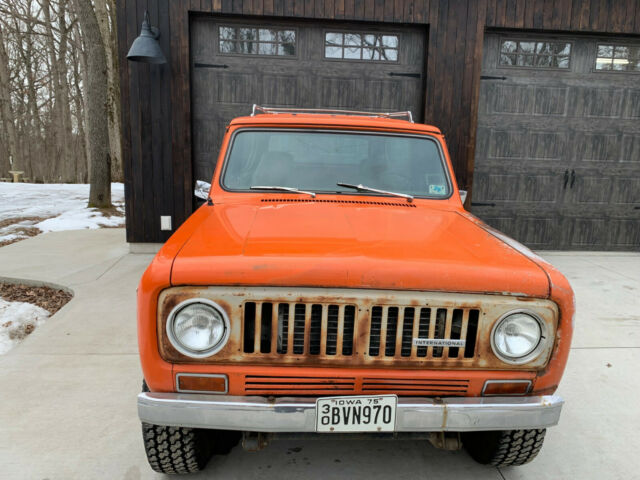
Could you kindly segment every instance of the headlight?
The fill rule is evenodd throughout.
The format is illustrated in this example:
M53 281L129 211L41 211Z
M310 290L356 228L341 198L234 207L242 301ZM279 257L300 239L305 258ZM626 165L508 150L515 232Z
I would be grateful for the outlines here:
M535 313L528 311L513 311L503 316L494 326L491 337L491 344L494 352L499 358L508 363L517 364L525 363L533 359L540 351L545 339L545 324Z
M166 327L168 338L176 350L190 357L199 358L211 356L224 347L229 335L229 320L224 310L214 302L204 299L190 299L178 305L170 312Z

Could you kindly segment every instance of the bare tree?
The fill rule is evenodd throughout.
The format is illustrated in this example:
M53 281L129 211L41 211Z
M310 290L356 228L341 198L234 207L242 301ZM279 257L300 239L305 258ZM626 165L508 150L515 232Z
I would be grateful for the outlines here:
M5 48L5 44L3 34L2 24L0 24L0 119L2 122L7 148L7 154L13 159L17 158L17 137L15 129L13 108L11 100L9 71L8 67L9 63L8 56Z
M13 159L13 168L21 170L33 181L56 182L90 182L90 206L110 206L110 179L122 181L122 169L120 135L120 97L116 37L115 0L0 0L0 176L5 176L10 169L9 158Z
M111 206L111 165L109 145L107 99L108 80L107 73L107 64L104 43L94 8L88 0L74 0L74 5L79 24L82 30L87 54L87 79L85 101L87 115L88 149L90 165L89 172L90 185L89 206L102 208Z

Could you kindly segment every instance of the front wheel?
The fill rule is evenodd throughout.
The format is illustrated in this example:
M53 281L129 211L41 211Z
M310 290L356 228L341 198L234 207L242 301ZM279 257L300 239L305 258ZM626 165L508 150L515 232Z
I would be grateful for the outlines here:
M527 430L491 431L481 432L470 432L462 434L462 441L465 448L472 458L482 464L487 464L497 466L516 466L523 465L533 460L541 450L547 429L529 429Z
M192 473L202 470L206 465L212 454L211 443L203 431L190 428L178 427L171 427L142 423L142 430L145 450L149 464L154 471L167 474L177 474Z

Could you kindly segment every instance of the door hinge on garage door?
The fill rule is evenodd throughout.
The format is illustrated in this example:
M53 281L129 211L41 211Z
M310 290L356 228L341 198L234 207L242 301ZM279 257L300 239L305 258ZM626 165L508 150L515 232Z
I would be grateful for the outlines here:
M404 77L421 78L421 74L419 73L409 73L393 72L389 72L388 75L391 76L400 76Z
M196 68L225 68L223 69L229 68L229 66L225 64L213 64L199 63L195 63L194 66Z

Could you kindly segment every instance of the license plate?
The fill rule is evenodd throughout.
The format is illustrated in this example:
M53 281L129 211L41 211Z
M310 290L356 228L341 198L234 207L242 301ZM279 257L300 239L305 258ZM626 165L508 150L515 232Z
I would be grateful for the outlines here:
M393 432L395 428L397 396L393 395L377 395L375 396L347 396L318 398L316 402L316 431L328 433L347 432Z

